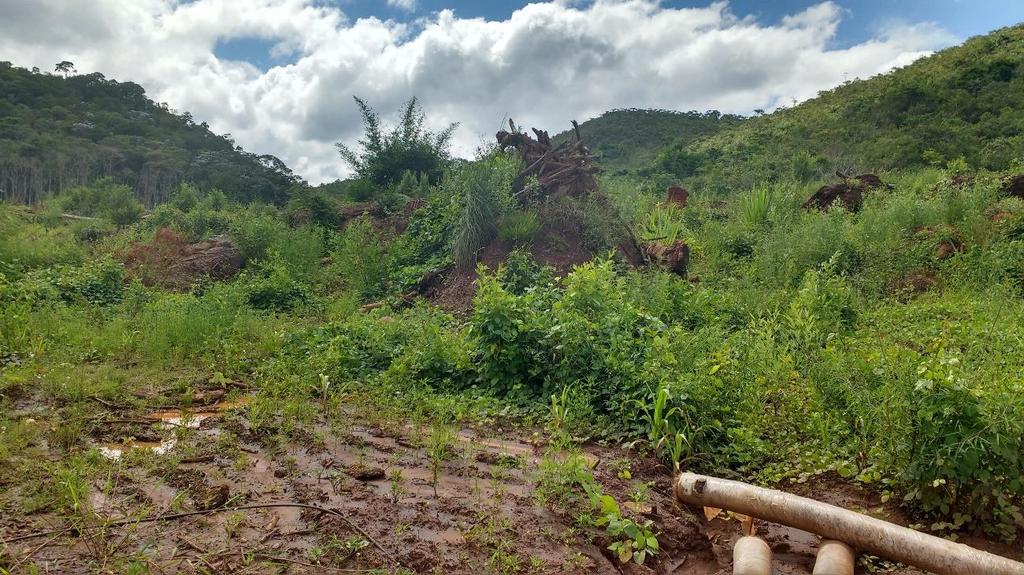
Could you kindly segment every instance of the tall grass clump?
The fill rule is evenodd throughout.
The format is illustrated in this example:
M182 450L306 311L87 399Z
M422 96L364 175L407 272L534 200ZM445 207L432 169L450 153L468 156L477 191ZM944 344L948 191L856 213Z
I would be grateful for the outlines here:
M739 216L742 222L751 227L758 227L767 223L772 206L773 194L771 187L767 184L760 184L753 187L747 192L740 196L738 202L738 208Z
M686 229L683 219L682 210L674 204L669 204L654 207L641 221L637 231L639 239L648 242L657 242L669 245L683 238Z
M529 244L540 229L541 225L537 213L526 210L516 210L508 213L503 216L498 226L498 237L502 241L518 247Z
M445 179L444 186L463 208L455 221L452 250L456 264L465 269L472 266L477 252L495 237L499 220L510 204L511 184L518 171L521 162L511 154L494 153L484 159L453 169Z

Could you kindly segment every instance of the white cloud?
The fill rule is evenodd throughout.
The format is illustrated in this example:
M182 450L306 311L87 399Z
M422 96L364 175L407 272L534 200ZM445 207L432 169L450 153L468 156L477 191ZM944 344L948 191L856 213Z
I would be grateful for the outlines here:
M387 0L387 4L392 7L401 9L407 11L411 12L415 10L417 5L417 0Z
M109 77L142 83L152 98L189 112L219 132L228 132L248 150L277 155L313 183L346 175L332 143L356 141L362 128L351 95L361 95L382 112L392 111L414 94L420 98L435 128L457 120L456 151L465 154L492 137L504 118L558 132L572 119L586 119L614 107L650 107L747 113L807 98L848 78L867 77L907 63L954 39L933 25L891 25L875 39L842 49L829 48L844 10L832 2L823 2L771 25L733 15L725 1L698 8L670 9L653 0L599 0L585 5L565 0L527 5L501 21L462 18L448 9L411 24L368 18L352 21L338 8L313 0L83 0L0 0L0 54L17 65L50 69L59 60L72 60L80 72L100 71ZM218 60L213 51L218 41L256 37L273 43L274 55L291 54L293 61L264 71L244 62Z

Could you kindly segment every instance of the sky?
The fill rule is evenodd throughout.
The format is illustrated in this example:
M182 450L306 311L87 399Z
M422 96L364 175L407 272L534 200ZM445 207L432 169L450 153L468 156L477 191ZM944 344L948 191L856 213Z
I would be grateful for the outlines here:
M993 29L1024 21L1024 0L737 0L712 2L692 0L563 0L530 3L508 0L0 0L0 60L51 71L56 61L72 60L79 73L100 72L109 78L140 83L151 98L208 123L215 132L229 134L248 151L274 154L314 185L350 175L333 144L356 142L363 131L352 95L363 97L387 119L411 96L419 97L432 128L459 121L452 151L467 157L508 119L554 132L613 108L643 107L740 113L791 105L850 79L871 77Z

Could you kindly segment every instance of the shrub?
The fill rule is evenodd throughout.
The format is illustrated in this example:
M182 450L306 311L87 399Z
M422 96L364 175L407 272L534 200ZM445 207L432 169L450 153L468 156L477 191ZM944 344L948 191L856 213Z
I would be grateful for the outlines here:
M12 206L0 204L0 271L13 276L25 271L60 264L79 264L85 259L85 253L82 248L75 240L72 228L66 226L48 228L32 220L28 214L21 212Z
M536 287L551 287L555 281L553 271L550 267L541 265L526 251L515 249L510 252L504 263L499 266L496 275L502 287L507 291L518 296L523 295L528 289Z
M231 239L239 249L246 261L259 260L267 256L272 247L280 245L287 228L286 224L277 217L276 211L272 207L253 204L234 214L230 227Z
M524 210L516 210L505 214L498 225L498 236L501 241L506 242L514 246L522 246L530 244L540 228L540 222L535 212Z
M120 301L125 288L125 274L123 265L108 258L77 266L60 265L30 273L22 282L8 286L6 297L30 302L59 301L69 304L113 305Z
M444 186L460 205L461 211L454 225L452 250L456 263L465 268L473 264L477 251L487 245L493 238L497 230L496 225L509 205L512 180L518 172L520 161L510 154L495 153L485 159L464 165L454 170L445 178Z
M371 183L384 189L399 182L407 172L425 175L430 182L436 184L440 179L449 161L448 147L457 124L450 125L437 133L424 129L425 117L415 97L411 99L403 106L399 124L391 131L385 132L378 114L362 99L355 97L364 123L365 133L364 139L359 142L362 149L358 152L341 143L337 144L342 159L352 167L360 179Z
M345 231L338 236L331 251L332 262L331 267L332 274L339 278L345 287L359 295L364 301L380 296L385 292L390 271L383 240L374 228L370 218L360 217L349 223Z
M269 260L262 262L254 274L244 281L245 285L246 300L250 306L265 311L286 312L302 306L309 302L310 296L304 283L295 280L283 263L280 255L274 254Z
M100 216L105 217L118 226L126 226L138 221L143 211L143 205L136 200L132 191L128 186L115 184L110 177L99 180L88 186L80 186L73 188L56 198L56 202L62 209L87 216Z

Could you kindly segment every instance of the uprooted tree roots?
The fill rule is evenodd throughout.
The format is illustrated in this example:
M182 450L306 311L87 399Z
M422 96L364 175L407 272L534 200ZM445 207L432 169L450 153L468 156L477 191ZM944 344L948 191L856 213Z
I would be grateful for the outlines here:
M509 125L511 132L503 130L497 132L496 138L501 149L516 148L526 167L518 175L513 183L512 192L518 194L523 191L527 177L535 176L545 194L552 197L567 195L579 197L595 192L598 188L595 176L601 171L594 158L581 139L577 123L572 121L575 138L564 142L556 146L552 142L547 132L536 128L532 129L536 139L519 130L510 118Z

